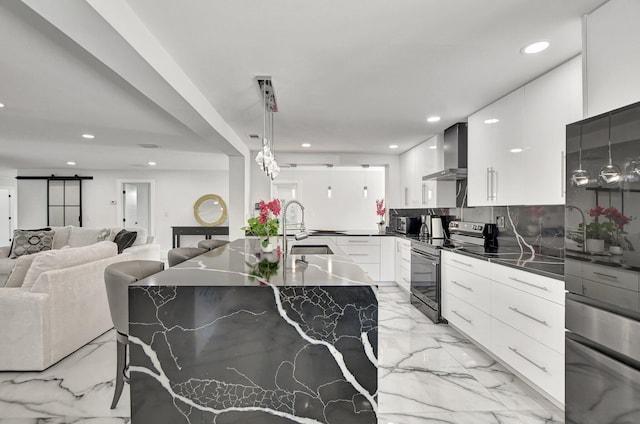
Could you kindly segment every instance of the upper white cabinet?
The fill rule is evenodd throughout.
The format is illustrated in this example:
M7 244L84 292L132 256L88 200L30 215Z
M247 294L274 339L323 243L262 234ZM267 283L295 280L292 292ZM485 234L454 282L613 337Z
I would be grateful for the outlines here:
M400 156L400 173L401 191L400 195L401 201L401 206L406 208L413 207L416 201L415 190L415 150L411 149Z
M524 148L525 158L523 171L528 177L524 179L522 189L526 194L525 204L561 204L565 202L565 149L566 125L582 119L582 82L581 57L576 57L560 67L544 75L525 86L524 119Z
M438 186L422 181L422 177L442 170L444 165L444 151L443 134L438 134L410 150L400 156L401 207L413 208L428 207L455 207L455 193L452 182L451 195L443 190L438 191Z
M468 180L468 206L547 204L564 204L564 160L565 126L582 118L581 113L582 97L581 58L577 57L502 98L469 117Z

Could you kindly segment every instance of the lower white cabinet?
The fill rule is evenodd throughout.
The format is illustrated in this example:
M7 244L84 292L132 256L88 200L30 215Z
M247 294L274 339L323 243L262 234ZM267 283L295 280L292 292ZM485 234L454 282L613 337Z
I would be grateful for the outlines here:
M380 261L380 281L395 281L395 237L391 236L380 236L381 245L380 254L381 254Z
M395 267L396 271L395 280L397 284L408 292L410 292L411 264L411 241L399 238L395 238L396 242L396 251L395 253L396 261Z
M442 252L442 315L453 325L479 344L486 348L505 363L559 402L564 404L564 282L532 273L450 252Z
M564 396L565 378L564 371L565 361L564 354L559 353L536 340L495 318L491 318L491 351L503 361L560 402L564 404Z
M356 263L375 281L380 281L380 236L343 236L337 238L337 243L342 250Z

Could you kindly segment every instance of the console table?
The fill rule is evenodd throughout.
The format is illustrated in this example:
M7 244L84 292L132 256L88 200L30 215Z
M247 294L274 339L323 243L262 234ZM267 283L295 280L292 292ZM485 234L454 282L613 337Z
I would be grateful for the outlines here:
M171 226L172 230L173 248L180 247L180 235L204 235L206 239L211 239L212 236L217 235L229 235L229 228L226 226L212 226L208 227L204 226Z

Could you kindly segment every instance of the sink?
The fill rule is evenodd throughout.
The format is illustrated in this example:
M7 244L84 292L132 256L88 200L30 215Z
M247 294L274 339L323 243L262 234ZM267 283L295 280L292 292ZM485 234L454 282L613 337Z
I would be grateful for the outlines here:
M333 254L333 252L328 245L312 244L303 244L301 245L293 245L291 248L290 253L296 255L302 255L323 254Z

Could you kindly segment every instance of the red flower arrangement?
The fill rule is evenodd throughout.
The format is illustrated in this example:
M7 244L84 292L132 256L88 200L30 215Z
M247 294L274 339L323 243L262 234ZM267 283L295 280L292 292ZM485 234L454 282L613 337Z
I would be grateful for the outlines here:
M377 198L376 203L376 213L380 218L379 224L384 224L384 217L386 212L386 208L384 206L384 199L380 199L379 201Z
M277 217L281 214L281 205L279 199L274 199L268 203L261 200L259 204L260 212L259 217L253 217L248 219L248 225L242 228L247 236L272 237L278 235L279 221ZM266 238L262 243L265 248L269 242Z
M604 208L601 206L596 206L589 211L589 216L594 218L594 222L589 223L586 228L588 238L602 239L607 240L616 246L619 242L619 238L620 234L626 234L623 230L625 225L629 223L635 217L628 217L619 212L616 208L612 207ZM599 217L603 216L609 220L609 222L599 223Z

